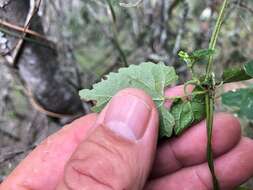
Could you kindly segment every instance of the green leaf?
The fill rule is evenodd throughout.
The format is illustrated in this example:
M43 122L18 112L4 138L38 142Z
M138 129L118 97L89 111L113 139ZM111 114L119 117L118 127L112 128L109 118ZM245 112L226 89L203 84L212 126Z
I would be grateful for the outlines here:
M180 51L178 54L181 60L182 59L185 63L186 61L187 66L191 68L193 67L196 62L197 64L197 62L209 57L209 56L214 54L215 51L212 49L200 49L195 51L190 54L186 53L188 52Z
M175 125L175 120L173 116L165 107L161 106L159 110L159 116L160 124L159 137L161 138L165 137L169 137L171 136L173 132L173 128ZM171 127L165 127L167 126L173 126Z
M211 49L199 49L201 50L197 50L192 53L191 57L198 60L201 59L209 57L209 56L214 54L215 52L215 50Z
M201 88L197 86L192 93L192 94L196 93L194 94L196 95L192 95L190 100L183 100L179 99L175 101L174 102L171 109L171 112L175 119L175 124L174 131L176 135L180 135L182 132L193 124L198 122L202 120L205 116L206 111L205 108L205 103L204 98L205 100L205 94L198 94L199 92L203 92L202 88Z
M233 68L227 69L223 72L222 79L224 83L234 82L246 80L250 79L251 77L246 74L244 69L239 67L235 68Z
M205 106L204 102L192 101L191 103L194 119L194 123L196 123L202 120L205 116Z
M129 88L129 87L142 89L150 95L155 103L160 114L160 132L161 136L171 137L172 133L174 122L173 118L169 111L164 109L164 100L165 102L164 93L164 88L174 83L178 78L173 67L166 66L162 63L156 64L150 62L146 62L139 65L132 65L126 68L119 69L118 73L111 73L107 75L105 79L98 83L94 85L92 90L86 89L80 91L79 94L82 99L89 101L93 100L97 104L91 109L96 112L100 112L115 94L119 91L125 88Z
M250 61L244 65L244 69L248 76L253 77L253 60Z
M192 123L196 123L200 121L204 118L205 118L206 114L205 103L205 94L200 94L192 96L191 102L192 106L193 113L194 117L194 122ZM195 93L199 92L203 90L201 87L195 87L195 90L194 88L193 93Z
M253 78L253 61L251 61L245 64L240 67L236 67L228 69L227 69L223 72L222 79L224 83L235 82L244 80L248 80L252 78Z
M180 135L184 130L190 126L194 119L193 111L192 110L192 106L190 102L188 101L184 102L180 100L180 102L175 104L172 108L171 111L172 115L173 115L175 120L175 124L174 131L176 135Z
M246 88L244 89L239 89L235 91L231 91L223 94L222 97L222 101L223 105L230 109L230 110L235 112L239 117L241 117L245 118L249 120L253 120L253 88Z

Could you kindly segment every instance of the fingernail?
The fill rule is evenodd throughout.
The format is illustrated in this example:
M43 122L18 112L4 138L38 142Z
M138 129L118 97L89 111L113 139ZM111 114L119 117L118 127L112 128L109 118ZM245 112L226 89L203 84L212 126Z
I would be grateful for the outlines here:
M145 132L147 125L149 121L151 110L150 106L143 100L140 98L134 95L128 94L123 94L119 93L118 95L114 96L110 102L107 110L106 111L104 121L105 126L109 128L118 135L119 135L131 140L137 140L141 139Z

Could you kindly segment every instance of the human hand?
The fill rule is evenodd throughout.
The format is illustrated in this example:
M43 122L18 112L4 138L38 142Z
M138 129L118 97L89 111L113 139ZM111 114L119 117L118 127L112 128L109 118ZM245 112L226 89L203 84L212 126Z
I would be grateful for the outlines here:
M212 189L212 180L206 158L206 147L207 141L205 120L189 129L178 138L174 138L166 141L159 145L156 154L156 158L153 167L150 179L147 184L145 190L159 190L163 189L178 190L207 190ZM251 161L253 157L252 153L253 149L253 142L251 139L241 136L241 130L239 121L230 114L224 113L217 113L214 118L213 134L212 141L214 157L215 169L216 174L221 186L221 190L231 190L246 181L253 176L253 165ZM184 93L182 86L178 86L167 90L166 93L167 96L182 96Z
M154 104L150 97L140 90L132 89L127 89L118 93L100 114L91 114L75 121L47 139L31 153L21 163L1 185L0 190L36 190L75 189L104 190L108 189L123 190L152 190L173 189L201 190L211 189L212 183L205 156L206 140L206 131L204 122L198 124L187 131L180 137L165 142L157 147L158 121L158 114ZM216 157L215 162L216 173L223 189L230 189L241 183L253 175L253 166L251 162L253 158L253 142L246 138L241 138L239 122L231 115L221 113L216 115L214 122L213 137L213 150ZM166 91L167 95L180 95L182 88L178 87ZM147 179L151 171L151 178ZM153 159L155 161L152 168Z

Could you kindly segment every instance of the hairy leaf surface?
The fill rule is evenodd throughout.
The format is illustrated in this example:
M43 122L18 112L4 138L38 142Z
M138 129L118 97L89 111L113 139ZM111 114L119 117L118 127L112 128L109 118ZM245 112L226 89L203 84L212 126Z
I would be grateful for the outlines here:
M118 73L111 73L104 79L100 82L94 85L92 90L86 89L80 91L79 93L82 99L89 101L95 101L96 105L91 109L96 112L100 112L115 94L119 91L125 88L138 88L143 90L150 95L155 103L160 114L160 137L169 137L172 135L173 127L175 123L172 115L163 107L165 99L164 96L164 88L174 83L178 78L173 67L165 66L163 63L155 64L151 62L146 62L139 65L132 65L127 68L123 68L119 69Z
M192 106L190 102L188 101L184 102L182 102L175 104L172 108L171 112L175 119L175 126L174 131L176 135L180 135L186 128L190 126L194 119L193 111L192 110Z
M191 125L200 121L205 117L205 104L204 100L205 96L204 94L197 94L191 96L190 100L183 100L179 99L173 103L171 110L172 115L175 119L175 123L174 132L176 135L180 135L183 131L191 126ZM202 91L202 89L198 87L195 87L194 91L191 93L197 93Z

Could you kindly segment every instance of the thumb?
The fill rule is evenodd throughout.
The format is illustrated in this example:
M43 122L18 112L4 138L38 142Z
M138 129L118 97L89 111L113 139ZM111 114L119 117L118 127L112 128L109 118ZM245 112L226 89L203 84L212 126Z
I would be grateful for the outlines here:
M150 97L143 91L135 89L126 89L115 95L99 116L96 122L96 127L87 139L81 143L65 167L65 172L59 184L57 189L96 190L138 190L142 189L148 176L154 157L157 139L158 129L158 114L155 105Z

